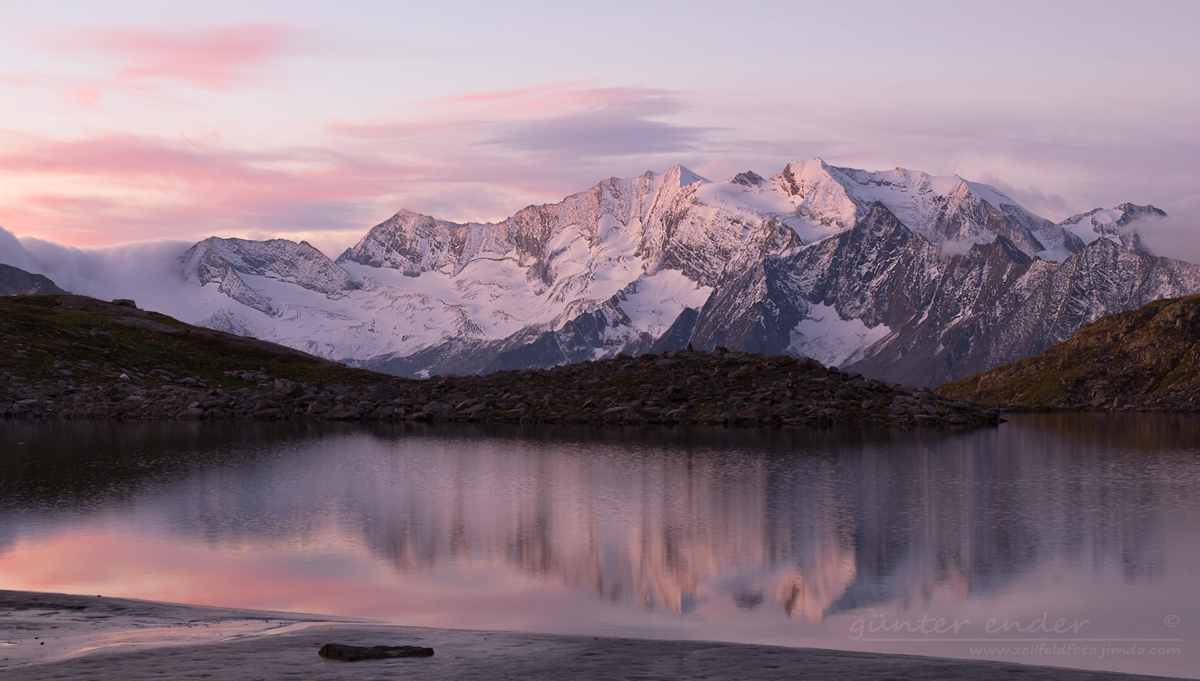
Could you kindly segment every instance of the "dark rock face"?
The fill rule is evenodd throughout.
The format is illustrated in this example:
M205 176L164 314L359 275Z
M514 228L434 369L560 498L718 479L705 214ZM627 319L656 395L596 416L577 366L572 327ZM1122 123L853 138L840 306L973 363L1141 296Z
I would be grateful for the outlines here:
M796 279L802 296L810 302L831 305L845 318L861 318L868 327L883 324L895 328L919 313L939 282L929 274L939 270L942 265L939 249L906 227L881 204L875 204L865 218L850 229L803 249L786 264Z
M660 353L670 350L678 350L686 348L694 334L695 325L699 317L699 310L692 308L685 308L675 320L665 333L656 340L649 350L653 353Z
M45 294L65 294L66 292L55 285L53 281L43 275L31 273L9 265L0 264L0 295Z
M867 358L848 367L854 370L894 380L940 383L954 380L1037 353L1067 338L1077 329L1107 313L1137 308L1159 298L1195 290L1200 284L1200 267L1163 258L1133 253L1106 239L1098 239L1060 264L1030 259L1000 239L990 245L973 247L966 255L953 257L940 272L921 313L876 344Z
M318 652L320 656L330 659L353 662L367 660L421 657L432 657L435 651L431 648L415 646L387 646L381 645L368 647L364 647L333 643L322 645Z
M779 258L769 258L740 276L718 287L706 302L699 314L691 338L683 339L677 350L690 342L699 349L711 349L718 346L735 348L747 352L772 355L786 352L790 342L790 332L803 317L807 309L801 292Z

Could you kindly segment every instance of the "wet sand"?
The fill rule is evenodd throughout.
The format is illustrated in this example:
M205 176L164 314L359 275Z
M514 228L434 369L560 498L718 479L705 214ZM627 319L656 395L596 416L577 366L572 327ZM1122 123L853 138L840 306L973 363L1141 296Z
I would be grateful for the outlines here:
M741 679L890 679L894 680L969 679L982 681L1039 680L1126 680L1163 678L981 661L693 641L671 641L433 629L380 624L344 618L181 605L135 600L0 590L0 680L85 679L108 681L147 679L415 679L627 680L706 679L713 681ZM316 650L330 642L358 645L417 645L435 648L434 657L347 663L320 658Z

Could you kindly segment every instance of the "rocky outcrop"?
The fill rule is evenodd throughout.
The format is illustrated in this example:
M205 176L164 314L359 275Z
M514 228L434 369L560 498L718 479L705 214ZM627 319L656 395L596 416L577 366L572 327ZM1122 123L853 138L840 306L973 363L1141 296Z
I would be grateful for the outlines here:
M788 355L769 357L719 349L711 353L684 350L561 366L543 370L498 371L485 376L449 376L420 380L393 379L356 385L299 382L255 370L226 371L225 378L251 387L233 388L193 377L175 377L164 371L120 375L105 384L81 385L68 380L30 382L10 373L0 374L0 418L241 420L430 421L587 424L677 424L764 427L807 427L852 424L866 425L939 426L999 423L999 413L921 389L885 383Z

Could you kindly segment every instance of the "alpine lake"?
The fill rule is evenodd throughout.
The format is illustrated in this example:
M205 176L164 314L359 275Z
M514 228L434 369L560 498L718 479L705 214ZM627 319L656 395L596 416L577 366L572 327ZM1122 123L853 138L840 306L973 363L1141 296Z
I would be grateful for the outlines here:
M1014 414L1001 426L949 430L788 430L676 427L607 428L510 425L0 421L0 588L116 596L208 605L342 615L431 627L673 639L699 639L1007 661L1200 679L1200 416L1122 413Z

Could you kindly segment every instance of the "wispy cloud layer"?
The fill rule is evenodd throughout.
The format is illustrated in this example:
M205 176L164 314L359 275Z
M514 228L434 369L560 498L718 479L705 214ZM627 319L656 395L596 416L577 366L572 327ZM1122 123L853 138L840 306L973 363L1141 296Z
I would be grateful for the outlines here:
M680 93L657 89L625 87L604 88L565 84L508 91L470 93L421 102L406 114L391 119L339 122L328 126L338 146L369 145L373 152L392 159L407 159L407 167L422 169L406 181L441 185L436 191L451 190L460 183L485 184L510 195L508 200L472 215L479 206L453 212L452 218L498 217L532 197L554 198L589 187L597 181L617 173L635 173L665 167L703 153L717 129L678 121L692 107Z
M579 87L576 83L505 91L470 93L420 102L409 115L391 119L332 124L329 129L342 136L411 146L422 142L460 140L466 149L483 149L482 153L514 152L594 156L649 155L693 151L708 131L704 128L663 120L688 109L680 94L659 89Z
M350 157L324 150L283 150L264 152L231 149L216 143L201 144L127 135L107 135L81 140L35 140L0 157L0 172L32 179L35 190L9 199L0 211L10 225L38 225L38 233L69 243L98 244L161 237L165 232L191 238L214 233L288 233L332 231L360 224L372 212L360 204L389 192L392 177L405 174L403 169L371 159Z
M120 84L156 85L178 83L214 90L227 90L245 83L256 71L295 46L296 32L290 26L280 23L248 23L170 30L148 27L116 27L75 29L62 38L47 40L48 48L69 52L87 52L113 61L119 66L113 81Z

